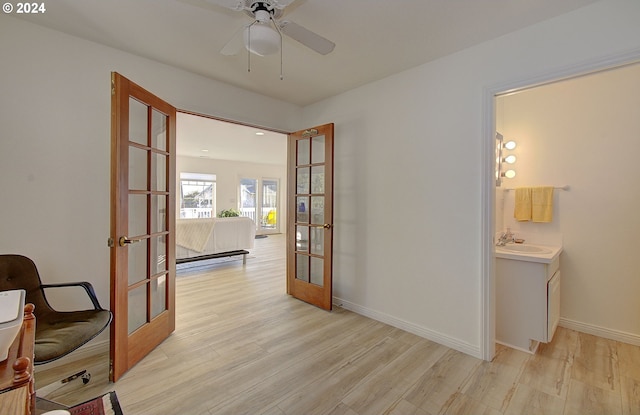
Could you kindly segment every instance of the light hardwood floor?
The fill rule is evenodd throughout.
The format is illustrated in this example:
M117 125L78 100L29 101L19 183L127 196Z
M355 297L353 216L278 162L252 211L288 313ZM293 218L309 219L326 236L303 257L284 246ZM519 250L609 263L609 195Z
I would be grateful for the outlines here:
M108 384L108 356L104 355L58 368L36 372L36 387L41 386L80 367L89 367L94 377L88 385L70 384L46 397L67 404L75 404L110 390L115 390L126 415L188 414L192 415L237 414L293 415L308 414L360 415L385 414L640 414L640 348L562 328L558 329L552 343L541 347L535 356L500 346L493 362L485 362L398 329L339 308L329 313L291 298L285 294L284 236L274 235L258 240L244 268L240 258L208 266L193 264L177 278L177 325L175 333L115 384Z

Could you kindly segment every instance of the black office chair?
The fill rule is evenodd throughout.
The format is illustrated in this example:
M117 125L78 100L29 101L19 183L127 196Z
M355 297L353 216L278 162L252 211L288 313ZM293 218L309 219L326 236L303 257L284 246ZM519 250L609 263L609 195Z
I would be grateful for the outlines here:
M22 255L5 254L0 256L0 291L22 289L26 291L25 302L35 304L36 329L35 336L34 365L43 364L51 362L69 354L94 338L108 326L112 318L111 312L102 308L99 303L93 288L89 282L78 282L54 284L42 284L37 268L32 260ZM45 295L45 288L82 287L85 291L92 303L94 308L89 310L60 312L53 309L49 304ZM67 381L73 378L82 377L85 384L89 381L90 377L85 370L62 381Z

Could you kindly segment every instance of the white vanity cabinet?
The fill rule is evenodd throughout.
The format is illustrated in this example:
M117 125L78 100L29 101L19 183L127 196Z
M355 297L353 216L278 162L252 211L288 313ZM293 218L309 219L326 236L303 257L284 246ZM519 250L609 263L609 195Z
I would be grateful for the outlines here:
M496 254L496 341L507 346L534 353L540 341L546 343L551 341L560 317L560 289L559 250L552 255L542 258L522 255L518 256Z

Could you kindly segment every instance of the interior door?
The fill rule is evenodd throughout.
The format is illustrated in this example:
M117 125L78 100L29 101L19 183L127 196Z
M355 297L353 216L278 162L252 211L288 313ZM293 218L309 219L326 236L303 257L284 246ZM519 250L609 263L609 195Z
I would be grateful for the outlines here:
M332 256L333 222L333 124L327 124L288 135L288 212L287 267L287 292L294 297L327 310L332 309Z
M176 109L117 73L112 73L111 218L111 307L114 317L111 327L110 360L110 381L116 381L175 330L175 161Z

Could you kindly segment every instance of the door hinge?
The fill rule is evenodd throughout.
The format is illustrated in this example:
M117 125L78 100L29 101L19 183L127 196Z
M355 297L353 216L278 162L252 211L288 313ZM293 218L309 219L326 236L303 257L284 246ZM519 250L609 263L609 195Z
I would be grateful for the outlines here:
M112 248L113 247L115 246L114 242L114 238L110 237L109 236L107 243L108 247Z

